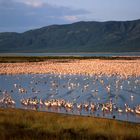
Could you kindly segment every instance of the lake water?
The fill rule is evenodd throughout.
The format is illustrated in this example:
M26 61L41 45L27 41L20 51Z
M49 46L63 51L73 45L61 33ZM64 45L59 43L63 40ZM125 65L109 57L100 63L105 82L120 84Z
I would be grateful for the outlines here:
M99 56L110 56L108 57L117 56L140 56L140 52L130 52L132 53L128 52L129 53L125 52L127 53L0 53L0 56L77 56L77 57L79 56L84 57Z
M14 107L19 108L29 109L33 109L41 111L45 111L63 113L78 115L83 115L94 116L98 117L111 118L115 117L116 119L121 120L140 123L140 114L136 114L135 112L125 112L126 107L125 106L125 102L133 111L136 106L140 104L140 77L133 77L131 76L126 79L120 76L109 76L111 77L105 75L101 76L93 75L66 75L44 74L23 74L21 75L0 75L0 101L5 97L11 96L11 97L16 103ZM26 105L26 106L21 103L21 99L40 100L40 98L42 102L53 100L58 100L62 99L73 104L73 109L66 109L63 107L47 107L44 105L36 104L38 105ZM83 108L80 110L77 109L77 104L85 104L89 104L93 103L98 107L95 111L91 111L90 108L86 109ZM102 105L111 102L113 106L113 111L102 111ZM0 107L8 107L1 102L0 103ZM121 108L123 112L121 113L118 112L118 108ZM23 92L19 89L24 89L25 91Z

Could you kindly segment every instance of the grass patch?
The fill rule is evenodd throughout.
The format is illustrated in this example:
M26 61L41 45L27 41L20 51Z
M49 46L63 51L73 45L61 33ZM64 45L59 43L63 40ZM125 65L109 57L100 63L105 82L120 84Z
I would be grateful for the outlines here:
M67 62L71 60L75 60L73 59L77 60L92 59L110 60L133 60L140 59L140 57L120 57L122 56L118 57L107 57L101 56L97 57L99 56L84 57L76 56L78 57L74 56L45 56L47 57L41 56L34 56L36 57L32 56L0 56L0 63L10 63L25 62L39 62L51 60L57 60L57 62Z
M105 119L101 119L90 117L75 116L69 115L52 113L42 112L31 111L16 109L0 109L0 134L1 140L5 140L10 139L15 140L24 139L28 140L31 139L35 140L40 139L58 140L56 139L72 140L70 139L77 140L83 140L87 139L96 140L112 140L110 139L117 140L139 140L140 138L140 124L135 124L131 123Z

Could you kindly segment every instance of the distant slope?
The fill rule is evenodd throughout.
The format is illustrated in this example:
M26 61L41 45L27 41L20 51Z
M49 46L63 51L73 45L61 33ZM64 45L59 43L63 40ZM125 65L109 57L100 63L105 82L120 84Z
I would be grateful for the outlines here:
M0 33L0 52L135 52L139 51L140 53L140 20L136 20L134 21L128 21L118 22L114 21L104 22L79 22L71 24L65 25L54 25L45 27L38 29L32 30L22 33Z

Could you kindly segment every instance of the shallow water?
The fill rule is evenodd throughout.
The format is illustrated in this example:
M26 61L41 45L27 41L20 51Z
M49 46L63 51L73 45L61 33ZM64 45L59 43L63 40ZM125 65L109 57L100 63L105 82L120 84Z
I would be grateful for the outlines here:
M101 57L105 57L120 56L140 56L140 52L131 52L117 53L96 53L92 52L94 53L0 53L0 56L74 56L78 57L76 56L85 57L95 57L93 56Z
M109 118L113 118L114 115L116 119L121 120L140 123L140 115L135 113L125 113L127 112L119 113L114 110L110 112L105 112L101 111L101 108L97 110L92 112L88 110L83 109L79 111L76 106L71 110L67 110L63 108L48 108L44 105L42 106L38 105L38 108L34 108L34 106L26 106L26 107L22 105L20 100L28 98L33 99L42 99L43 101L47 100L56 99L63 99L70 102L77 104L84 103L92 103L101 104L111 102L116 106L125 110L125 103L127 103L132 109L140 104L140 77L133 77L131 76L126 79L120 76L108 76L104 75L100 76L94 75L66 75L44 74L25 74L21 75L0 75L0 100L7 94L11 96L16 103L15 107L17 108L32 109L36 109L42 111L49 111L53 112L66 113L78 115L88 115ZM25 93L20 93L19 88L27 89ZM110 91L106 88L109 87ZM1 103L1 107L4 107Z

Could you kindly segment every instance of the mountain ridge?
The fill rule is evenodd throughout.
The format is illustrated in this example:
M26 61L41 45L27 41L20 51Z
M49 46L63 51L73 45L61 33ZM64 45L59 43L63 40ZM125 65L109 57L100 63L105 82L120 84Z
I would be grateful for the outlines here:
M37 29L31 30L21 33L12 32L8 32L0 33L0 52L52 52L88 52L140 52L140 19L136 20L130 21L107 21L102 22L94 21L82 21L70 24L58 25L51 25L47 26Z

